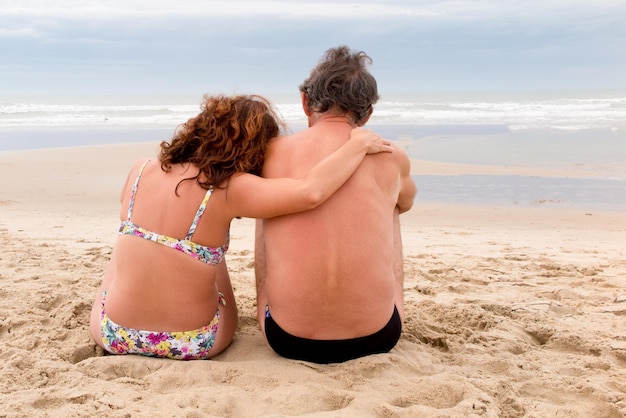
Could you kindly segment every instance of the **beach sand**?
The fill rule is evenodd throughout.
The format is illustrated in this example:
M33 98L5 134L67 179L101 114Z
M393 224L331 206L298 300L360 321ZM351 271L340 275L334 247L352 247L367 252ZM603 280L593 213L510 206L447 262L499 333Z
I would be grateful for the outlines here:
M266 344L256 325L253 261L253 219L234 220L232 228L232 245L227 257L241 318L233 345L213 360L185 362L130 356L103 356L88 335L89 310L116 238L120 189L130 166L138 157L155 157L158 143L142 143L58 149L1 152L0 162L0 417L146 417L154 415L184 417L273 417L282 416L351 417L626 417L626 213L543 207L476 206L422 202L418 196L413 210L401 216L404 246L406 323L399 344L390 352L329 366L279 358ZM510 174L510 168L468 166L414 160L413 174ZM515 174L536 174L536 169L517 168Z

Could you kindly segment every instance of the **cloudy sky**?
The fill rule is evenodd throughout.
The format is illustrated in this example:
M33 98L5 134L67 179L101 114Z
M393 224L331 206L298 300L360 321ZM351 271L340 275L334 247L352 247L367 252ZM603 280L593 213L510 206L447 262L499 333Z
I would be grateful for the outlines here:
M626 1L620 0L389 0L334 1L282 0L275 1L201 0L0 0L0 96L63 94L196 94L206 92L293 92L327 48L343 44L366 52L375 60L371 70L378 79L380 92L403 91L442 91L599 88L626 88Z

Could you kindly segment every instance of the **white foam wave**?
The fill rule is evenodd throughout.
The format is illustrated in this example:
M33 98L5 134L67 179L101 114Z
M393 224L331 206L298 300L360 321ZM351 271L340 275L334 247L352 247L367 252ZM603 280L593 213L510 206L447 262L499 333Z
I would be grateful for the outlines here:
M504 125L513 130L548 128L568 130L577 130L597 128L622 129L626 120L626 98L600 98L578 99L567 98L550 100L490 101L422 101L417 100L383 101L376 104L371 124L405 124L428 125L457 124ZM175 126L198 113L198 106L189 104L115 105L14 103L0 103L0 127L33 126L130 126L134 125ZM298 124L306 122L299 102L275 105L283 118L289 124Z

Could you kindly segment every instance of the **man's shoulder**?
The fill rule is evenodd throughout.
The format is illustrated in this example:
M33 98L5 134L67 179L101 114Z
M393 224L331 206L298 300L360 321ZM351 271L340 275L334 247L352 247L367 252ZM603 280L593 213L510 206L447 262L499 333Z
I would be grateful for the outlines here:
M274 160L279 160L285 157L289 150L294 148L290 145L294 142L292 135L282 135L274 138L270 140L267 146L265 153L265 165Z
M405 161L409 162L409 157L405 147L398 145L400 144L394 143L392 141L391 146L392 146L394 150L392 154L395 160L404 162Z
M285 144L292 140L293 135L280 135L282 136L275 137L270 140L269 145L270 146L276 146Z
M302 145L302 138L304 137L301 132L291 134L278 136L269 141L268 150L276 149L281 148L281 149L286 148L293 147L297 145Z
M297 140L304 137L307 137L309 133L310 128L302 130L281 135L272 139L272 141L285 142L289 142Z

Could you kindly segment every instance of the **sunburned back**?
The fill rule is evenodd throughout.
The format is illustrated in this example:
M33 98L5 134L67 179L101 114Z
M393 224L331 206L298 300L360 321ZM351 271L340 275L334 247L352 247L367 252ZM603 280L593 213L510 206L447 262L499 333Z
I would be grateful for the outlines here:
M394 279L391 261L393 254L393 216L399 190L399 171L393 153L368 156L346 184L327 201L314 210L265 220L264 224L267 264L266 290L272 315L285 331L301 337L317 339L344 339L368 335L379 330L388 322L393 310ZM338 148L349 137L349 131L320 128L316 126L312 129L280 140L273 145L265 164L264 175L271 177L300 177L315 163Z

